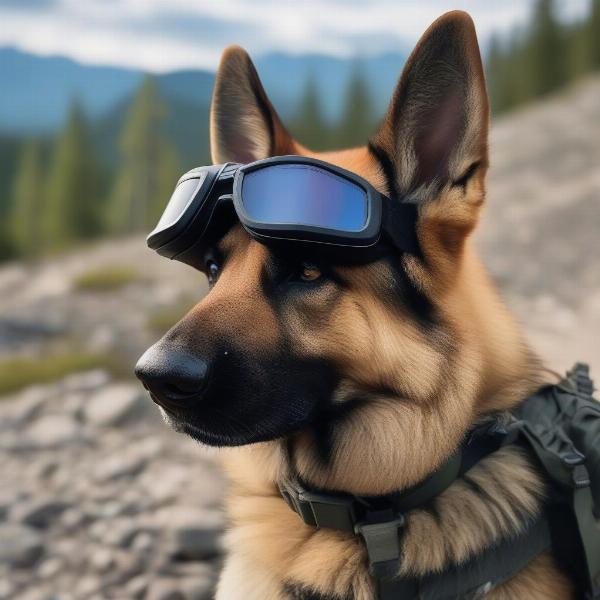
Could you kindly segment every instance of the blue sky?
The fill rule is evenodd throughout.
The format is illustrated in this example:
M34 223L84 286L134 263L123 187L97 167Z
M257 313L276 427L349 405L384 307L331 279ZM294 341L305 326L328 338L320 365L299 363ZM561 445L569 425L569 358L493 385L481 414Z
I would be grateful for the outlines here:
M223 47L231 43L243 45L254 55L278 51L290 53L322 53L338 56L351 56L409 49L428 25L443 12L456 8L467 10L475 20L481 42L485 44L492 32L506 33L527 21L533 0L250 0L0 0L0 45L8 45L42 55L57 54L64 55L85 63L135 67L157 72L186 68L215 68ZM566 20L578 19L587 9L589 0L555 0L561 15Z

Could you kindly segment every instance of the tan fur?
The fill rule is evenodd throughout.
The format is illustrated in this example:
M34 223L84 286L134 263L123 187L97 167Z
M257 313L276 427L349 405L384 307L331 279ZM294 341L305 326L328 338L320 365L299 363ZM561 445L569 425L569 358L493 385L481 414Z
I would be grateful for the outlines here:
M542 369L498 295L474 251L469 236L478 221L485 195L488 113L481 63L472 21L463 13L450 13L432 25L410 57L397 90L423 85L421 70L427 73L426 54L431 36L448 27L464 44L467 120L447 165L448 182L420 181L417 123L432 109L425 94L395 93L384 123L372 140L388 153L399 170L397 187L410 198L420 200L418 235L425 260L403 256L404 268L414 284L433 302L443 327L427 332L409 314L384 302L394 284L386 264L337 268L347 284L342 294L332 282L283 307L285 327L300 353L329 360L344 374L333 401L342 404L358 390L370 397L338 425L333 434L333 453L328 462L319 461L313 431L301 431L289 437L295 451L290 458L284 441L267 442L224 452L231 483L228 505L230 524L227 540L229 555L216 593L219 600L260 599L285 600L283 585L291 582L335 597L370 600L374 597L363 544L355 536L306 526L278 495L276 483L293 472L312 485L364 495L381 494L411 486L428 476L456 450L474 421L491 412L510 409L546 379ZM469 559L494 542L519 532L526 520L538 514L545 489L530 461L515 448L505 448L481 462L434 500L437 517L422 509L407 513L399 571L400 575L423 575ZM237 47L226 50L217 77L211 113L211 143L215 162L254 160L277 154L300 154L317 157L363 176L384 194L391 194L383 168L367 147L315 154L292 139L270 104L247 54ZM219 315L228 333L255 349L271 347L281 337L278 320L258 288L258 276L267 251L237 226L220 244L228 256L227 266L214 289L189 317L192 323ZM566 600L574 597L569 583L548 557L539 557L524 571L486 596L495 600L539 599ZM478 168L465 185L453 185L473 163ZM435 130L427 143L438 143Z
M239 225L230 231L221 243L223 248L235 246L236 251L231 253L230 266L219 279L214 288L201 304L197 305L187 317L195 323L199 321L210 322L216 319L223 323L222 332L237 337L243 336L246 346L256 350L271 346L278 341L278 324L272 309L261 292L259 284L260 274L266 250L264 246L250 241ZM249 321L254 327L248 328Z

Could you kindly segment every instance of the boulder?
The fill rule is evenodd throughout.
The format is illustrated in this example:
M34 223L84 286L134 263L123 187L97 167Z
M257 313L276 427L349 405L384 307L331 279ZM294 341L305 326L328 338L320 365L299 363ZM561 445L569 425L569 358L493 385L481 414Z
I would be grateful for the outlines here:
M51 449L73 444L82 443L85 439L80 426L71 416L63 414L52 414L43 416L32 423L25 431L25 436L20 445L24 449L30 448L35 449Z
M222 542L221 537L223 525L222 516L219 512L215 511L182 508L173 513L171 520L165 522L167 545L169 555L175 560L204 560L216 557L222 553Z
M95 393L90 397L84 407L83 414L84 420L91 425L103 427L114 427L122 425L127 421L136 417L140 417L145 411L147 400L141 385L130 383L118 383L109 385Z
M179 588L179 583L176 579L164 578L158 578L150 583L146 596L146 600L187 600L185 595Z
M41 536L37 532L31 528L23 525L11 523L0 524L0 565L3 563L15 568L25 568L32 567L42 555L44 551L44 547Z
M87 393L92 392L108 384L110 377L108 373L101 369L95 369L91 370L72 374L63 379L63 389L67 392L83 392Z
M43 498L17 504L11 512L11 518L38 529L47 529L69 506L69 504L60 500L46 498Z

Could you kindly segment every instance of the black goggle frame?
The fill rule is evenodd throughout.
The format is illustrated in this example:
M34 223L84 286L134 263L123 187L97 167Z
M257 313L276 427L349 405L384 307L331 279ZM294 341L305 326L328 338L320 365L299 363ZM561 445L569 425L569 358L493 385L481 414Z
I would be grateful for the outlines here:
M243 165L232 163L195 168L182 176L177 183L175 195L180 185L189 181L198 181L184 206L179 208L177 217L163 224L170 203L156 228L147 237L148 246L162 255L202 269L205 262L206 249L217 241L237 219L249 234L260 243L270 245L284 245L293 251L313 253L341 262L369 262L378 258L388 250L390 244L398 250L418 255L420 251L416 231L418 212L416 204L398 199L393 200L383 195L362 177L329 163L313 158L292 155L273 157ZM367 201L367 216L365 226L359 231L345 231L308 225L258 222L252 219L246 212L242 197L244 175L263 168L282 164L307 165L333 174L359 187L365 194Z

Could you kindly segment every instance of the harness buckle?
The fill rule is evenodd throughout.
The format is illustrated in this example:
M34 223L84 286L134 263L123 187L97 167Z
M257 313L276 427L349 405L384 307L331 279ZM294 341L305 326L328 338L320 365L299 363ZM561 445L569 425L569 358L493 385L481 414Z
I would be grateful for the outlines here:
M329 528L354 533L357 520L355 502L352 497L347 497L341 494L321 494L308 491L296 482L287 482L278 484L280 493L289 506L302 518L305 523L312 526Z
M404 516L400 514L395 519L378 522L361 522L356 525L355 529L355 533L363 538L366 545L369 561L370 571L376 577L388 577L394 575L398 568L398 562L400 558L400 544L399 531L405 526L405 520Z

